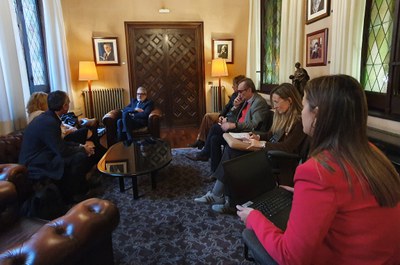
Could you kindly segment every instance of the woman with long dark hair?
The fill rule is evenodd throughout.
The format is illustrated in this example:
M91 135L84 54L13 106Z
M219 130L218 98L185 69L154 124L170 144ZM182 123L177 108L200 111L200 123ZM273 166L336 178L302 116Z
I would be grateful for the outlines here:
M252 229L266 251L260 263L265 264L345 264L400 264L400 178L393 165L380 150L368 142L367 131L367 120L368 112L365 94L359 82L350 76L342 75L320 77L312 80L306 85L303 103L302 119L304 132L311 136L310 157L307 162L298 167L294 179L295 180L293 203L286 231L281 231L257 210L237 206L237 213L248 229Z

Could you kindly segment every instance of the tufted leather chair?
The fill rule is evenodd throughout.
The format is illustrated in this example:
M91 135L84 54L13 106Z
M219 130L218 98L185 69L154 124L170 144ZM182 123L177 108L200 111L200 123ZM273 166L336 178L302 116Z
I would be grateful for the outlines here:
M163 115L161 109L155 108L150 114L148 120L148 126L134 131L133 136L138 138L142 137L151 136L155 138L160 138L160 127L161 119ZM116 109L109 112L103 117L102 121L106 129L107 144L108 148L117 142L117 121L122 117L122 113L120 109Z
M14 132L4 136L0 136L0 164L5 163L17 163L19 155L21 148L23 133L22 131L17 131L15 132Z
M76 205L68 211L66 215L49 222L42 220L27 218L20 218L18 215L19 208L18 195L14 184L7 181L0 181L0 264L30 264L35 265L54 264L90 264L103 265L114 264L111 237L112 232L116 227L119 222L119 212L116 206L109 201L95 198L86 200Z

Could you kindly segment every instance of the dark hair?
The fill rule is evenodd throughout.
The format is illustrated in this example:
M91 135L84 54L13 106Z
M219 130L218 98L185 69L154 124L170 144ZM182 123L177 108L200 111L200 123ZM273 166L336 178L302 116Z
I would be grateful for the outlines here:
M58 90L48 94L47 103L48 101L48 106L49 110L53 111L57 111L61 110L64 104L65 104L68 97L67 93L63 91Z
M351 76L343 75L333 75L316 78L308 82L305 88L305 98L308 102L311 109L318 108L313 135L311 139L310 154L329 170L334 170L326 164L326 157L322 155L324 150L331 152L331 159L340 166L348 180L350 190L353 186L351 181L349 171L354 171L359 181L366 186L368 185L380 206L395 206L400 200L400 178L394 167L384 154L377 148L369 143L366 131L367 127L368 108L364 91L359 82Z
M237 85L241 82L240 81L246 78L244 75L237 75L239 76L235 76L233 79L233 85L237 84L235 85Z
M246 87L247 88L251 88L251 90L253 93L256 92L256 89L253 81L249 78L245 78L241 80L238 83L238 85L244 82Z

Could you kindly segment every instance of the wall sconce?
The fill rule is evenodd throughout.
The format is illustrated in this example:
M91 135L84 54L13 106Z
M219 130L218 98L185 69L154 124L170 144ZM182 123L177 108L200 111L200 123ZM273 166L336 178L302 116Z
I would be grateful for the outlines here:
M90 110L90 114L88 112L87 115L91 115L89 117L89 118L93 118L93 113L94 109L92 93L91 86L91 82L94 80L98 80L97 70L96 69L95 63L92 61L80 61L79 64L79 81L87 81L88 83L89 100Z
M221 111L222 109L222 96L221 77L224 76L228 76L228 71L225 59L217 58L219 59L214 59L212 60L211 69L211 76L214 77L218 77L219 81L218 90L218 110Z

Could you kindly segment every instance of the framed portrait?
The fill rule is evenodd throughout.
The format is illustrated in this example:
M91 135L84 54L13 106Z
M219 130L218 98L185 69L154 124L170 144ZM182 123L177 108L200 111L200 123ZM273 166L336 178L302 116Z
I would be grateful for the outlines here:
M117 37L93 37L93 48L95 61L96 65L119 65L120 63L119 58L118 41Z
M212 59L221 58L225 59L227 64L233 64L234 60L233 53L234 49L233 48L233 39L213 39L212 42Z
M328 34L328 28L327 28L307 34L306 39L306 55L307 53L306 60L306 66L323 66L327 64Z
M106 168L107 171L111 173L120 174L127 174L128 172L128 160L118 160L113 161L107 161L105 162Z
M330 12L330 0L306 0L306 24L309 24L313 22L323 18L329 16Z

